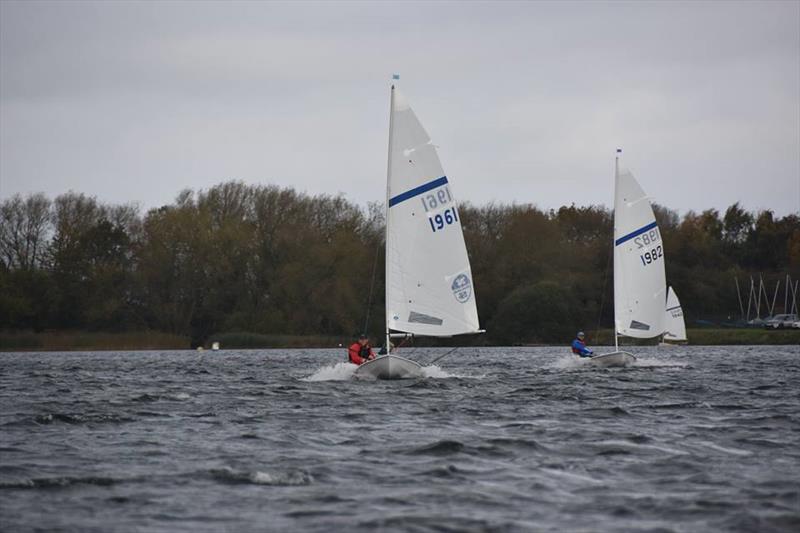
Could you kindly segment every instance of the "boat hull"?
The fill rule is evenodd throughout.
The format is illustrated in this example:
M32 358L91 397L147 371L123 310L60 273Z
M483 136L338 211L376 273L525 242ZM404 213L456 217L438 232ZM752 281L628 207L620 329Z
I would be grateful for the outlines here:
M679 347L686 344L686 341L681 341L665 342L663 341L658 344L659 347Z
M603 367L623 367L631 365L636 361L636 357L627 352L621 351L613 352L594 356L590 358L590 362L595 365Z
M411 360L394 355L380 356L361 365L355 370L354 377L362 379L380 379L384 380L409 379L424 377L421 365Z

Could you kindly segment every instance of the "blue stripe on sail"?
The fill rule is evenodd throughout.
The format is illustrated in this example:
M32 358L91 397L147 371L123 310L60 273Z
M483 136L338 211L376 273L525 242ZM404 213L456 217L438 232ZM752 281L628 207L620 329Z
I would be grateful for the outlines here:
M402 193L394 197L389 200L389 208L397 204L422 194L435 188L439 187L448 183L446 175Z
M646 232L657 227L656 221L654 221L649 224L638 229L620 238L615 241L615 247Z
M681 307L679 304L678 306L670 307L672 308L667 308L666 311L670 311L678 309L681 309Z

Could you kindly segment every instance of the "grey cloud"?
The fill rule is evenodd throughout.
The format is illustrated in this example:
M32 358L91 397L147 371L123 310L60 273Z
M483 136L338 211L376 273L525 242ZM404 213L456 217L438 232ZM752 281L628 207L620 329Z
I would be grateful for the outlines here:
M389 74L400 71L402 86L439 148L462 201L529 201L548 208L570 203L610 203L614 147L624 146L625 161L656 201L680 210L724 207L740 199L749 208L771 208L781 213L800 210L800 4L795 2L373 3L1 2L0 15L0 196L41 190L53 195L73 188L113 202L138 201L147 208L169 202L182 187L202 188L230 178L295 186L308 192L343 193L360 203L384 197Z

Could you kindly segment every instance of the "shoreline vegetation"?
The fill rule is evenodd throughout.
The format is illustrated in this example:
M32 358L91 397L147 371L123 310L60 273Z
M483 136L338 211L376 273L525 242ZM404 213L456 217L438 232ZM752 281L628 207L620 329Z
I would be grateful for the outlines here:
M85 351L110 351L191 350L190 337L152 331L118 332L53 331L41 332L18 331L14 332L0 332L0 352ZM220 349L300 349L337 348L347 346L352 339L342 336L269 335L245 332L212 335L203 349L210 349L212 342L220 342ZM774 331L756 328L691 328L687 330L690 345L800 345L800 330L783 329ZM501 346L485 338L429 339L416 339L414 346ZM590 346L604 346L613 345L613 332L609 328L596 332L588 330ZM641 340L625 338L621 340L621 346L646 345L658 344L659 339ZM522 343L523 346L568 346L572 338L566 338L560 343Z
M210 345L222 331L221 346L242 348L336 346L365 330L378 343L384 326L385 302L384 206L376 202L361 207L344 196L310 195L292 189L230 181L200 191L184 190L173 202L142 213L134 204L105 204L90 196L71 191L51 199L41 193L0 199L0 333L7 332L0 348L61 349L176 349ZM600 205L542 209L532 204L461 204L457 207L471 264L472 284L481 324L489 333L471 338L416 340L415 345L520 345L569 343L578 328L585 330L592 345L611 337L592 338L596 327L611 328L614 323L613 242L613 211ZM667 282L679 296L687 325L712 328L742 323L750 317L792 312L796 302L785 280L800 280L800 212L779 216L769 210L747 211L737 203L722 212L712 209L682 214L660 205L653 206L665 249ZM718 334L699 332L690 338L692 343L795 342L793 336L724 331Z

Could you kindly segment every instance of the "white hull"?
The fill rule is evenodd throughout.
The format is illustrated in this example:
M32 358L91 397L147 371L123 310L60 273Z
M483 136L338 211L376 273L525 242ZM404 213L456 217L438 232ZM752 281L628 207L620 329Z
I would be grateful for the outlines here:
M597 355L590 358L591 363L598 366L607 367L623 367L631 365L636 361L636 357L627 352L622 351L612 352L612 353Z
M355 378L378 379L384 379L388 380L417 378L424 377L421 365L411 360L394 355L386 355L378 357L359 366L354 373Z

